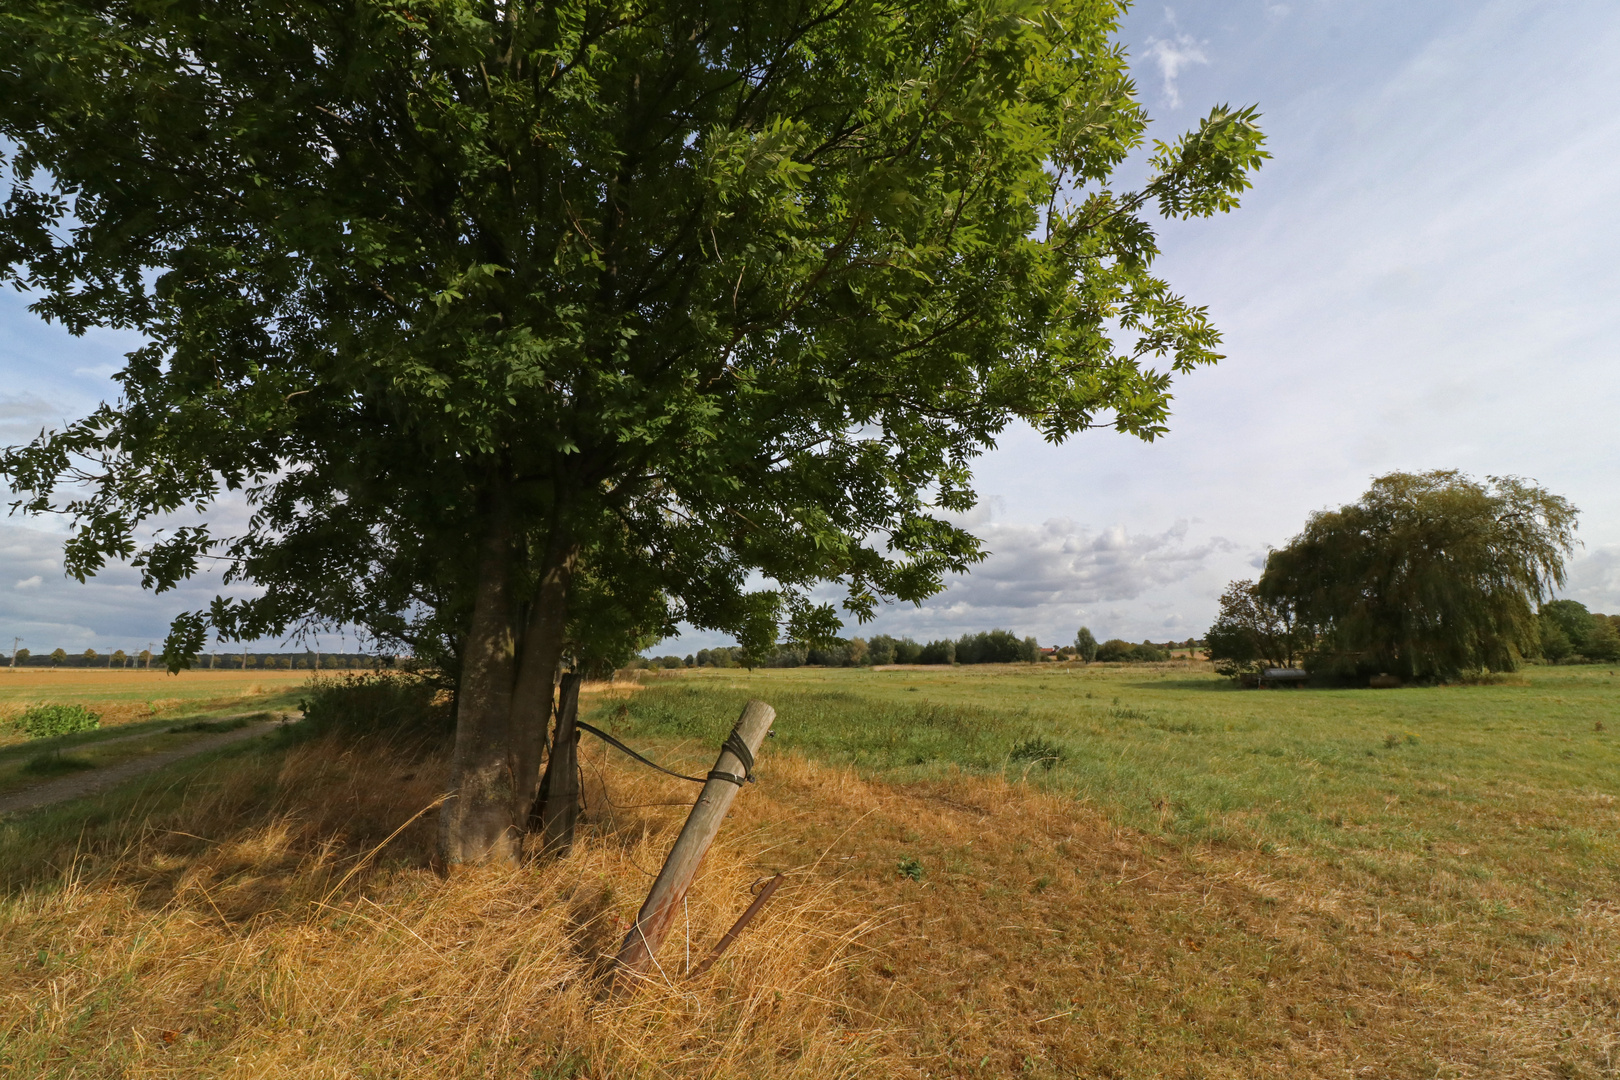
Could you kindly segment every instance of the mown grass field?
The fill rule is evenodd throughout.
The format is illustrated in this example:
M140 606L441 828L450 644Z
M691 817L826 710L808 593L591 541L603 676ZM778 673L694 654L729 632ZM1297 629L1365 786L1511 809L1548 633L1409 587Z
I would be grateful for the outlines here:
M35 1076L966 1077L1612 1077L1620 1075L1620 677L1607 668L1537 668L1508 684L1390 691L1237 691L1192 664L1139 667L677 672L587 695L585 715L679 769L703 770L744 699L757 695L778 708L777 727L690 897L689 922L661 953L668 984L627 1001L602 997L600 974L681 822L692 791L586 740L587 829L568 859L442 880L426 867L444 756L392 745L286 741L226 752L99 800L0 823L0 1073ZM693 982L681 976L747 903L750 882L783 871L787 884L722 962Z

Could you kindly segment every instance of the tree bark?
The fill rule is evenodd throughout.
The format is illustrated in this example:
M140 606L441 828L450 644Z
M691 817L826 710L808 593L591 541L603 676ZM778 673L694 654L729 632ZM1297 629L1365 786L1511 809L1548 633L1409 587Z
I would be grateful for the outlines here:
M549 545L546 562L526 622L511 711L511 765L514 778L513 820L521 825L529 819L540 789L540 771L553 712L554 694L566 629L568 592L578 551L563 535L555 535Z
M577 749L579 730L573 725L577 717L579 691L583 676L571 672L561 679L556 727L536 809L531 825L540 835L542 852L551 855L566 855L571 847L578 816L580 792Z
M467 636L457 699L457 720L448 797L440 813L438 855L446 872L463 865L490 863L511 865L517 862L520 838L513 811L514 780L509 757L512 700L515 672L511 586L512 542L510 518L503 499L496 497L479 555L474 608Z

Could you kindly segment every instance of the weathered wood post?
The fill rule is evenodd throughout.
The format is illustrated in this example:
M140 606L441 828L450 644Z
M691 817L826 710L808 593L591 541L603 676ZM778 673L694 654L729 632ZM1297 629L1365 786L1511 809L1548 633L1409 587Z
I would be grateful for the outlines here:
M694 876L751 767L751 763L776 716L773 708L757 699L746 704L699 797L647 897L618 954L616 979L621 987L656 968L655 954L675 921ZM738 745L746 749L746 758L733 748Z
M581 675L576 672L561 676L554 738L540 787L537 809L542 852L553 855L565 855L570 850L578 816L579 794L578 747L579 730L576 726Z

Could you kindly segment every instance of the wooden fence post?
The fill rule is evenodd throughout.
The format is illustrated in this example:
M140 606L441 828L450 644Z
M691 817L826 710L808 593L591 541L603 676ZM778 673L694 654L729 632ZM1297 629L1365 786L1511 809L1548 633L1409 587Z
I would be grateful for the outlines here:
M674 922L694 876L741 785L716 773L743 777L745 761L728 746L723 747L714 768L649 893L617 956L617 980L621 987L656 968L655 955ZM745 706L731 734L747 748L749 757L756 755L776 715L772 707L755 699Z
M577 746L580 732L576 725L581 674L569 673L561 677L554 738L540 787L538 811L542 853L561 856L570 850L577 820L580 795Z

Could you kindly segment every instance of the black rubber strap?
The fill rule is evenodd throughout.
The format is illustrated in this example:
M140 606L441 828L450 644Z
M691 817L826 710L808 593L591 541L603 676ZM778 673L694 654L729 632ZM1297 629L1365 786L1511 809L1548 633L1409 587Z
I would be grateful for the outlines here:
M722 752L729 750L738 758L742 766L742 776L714 769L708 773L708 780L724 780L735 784L740 787L749 782L754 780L753 773L754 760L751 752L734 728L730 733L722 746Z
M667 775L694 783L702 784L706 782L703 778L688 776L674 772L652 761L612 736L590 725L576 720L575 727L589 732L637 760Z
M719 770L711 770L707 775L706 779L688 776L674 772L652 761L614 737L586 723L576 720L574 725L576 729L587 731L646 765L675 778L701 784L711 780L722 780L733 783L740 787L753 780L754 759L749 749L733 728L722 746L722 751L730 750L741 762L743 771L742 776Z

